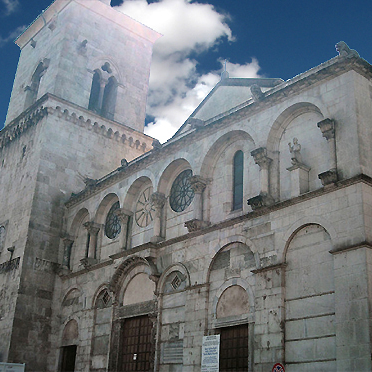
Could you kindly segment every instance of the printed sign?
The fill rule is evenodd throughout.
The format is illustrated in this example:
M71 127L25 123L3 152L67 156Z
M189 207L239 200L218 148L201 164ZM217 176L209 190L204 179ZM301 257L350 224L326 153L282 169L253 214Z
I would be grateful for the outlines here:
M285 372L285 370L282 364L278 363L276 363L273 368L272 371L273 372Z
M202 359L201 372L219 372L219 363L220 341L220 335L214 335L210 336L203 336L202 353Z

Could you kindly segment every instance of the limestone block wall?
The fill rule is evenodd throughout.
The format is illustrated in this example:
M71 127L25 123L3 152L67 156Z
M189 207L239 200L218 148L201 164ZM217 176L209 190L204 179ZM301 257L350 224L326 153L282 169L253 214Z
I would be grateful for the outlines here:
M27 233L30 217L30 213L37 175L37 165L40 155L38 145L39 128L32 126L23 133L22 137L15 137L12 142L2 145L0 151L0 162L1 166L0 187L2 191L0 195L0 223L5 229L5 234L0 254L0 361L6 361L9 356L9 349L13 334L14 315L17 304L17 296L20 289L20 280L23 262L23 254L27 240Z

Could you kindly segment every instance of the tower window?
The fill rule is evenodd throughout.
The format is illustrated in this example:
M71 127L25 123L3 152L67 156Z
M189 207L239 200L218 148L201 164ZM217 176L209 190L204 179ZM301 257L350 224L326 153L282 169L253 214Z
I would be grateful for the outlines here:
M31 80L31 84L25 88L26 94L25 109L26 109L36 102L38 94L40 83L40 81L42 77L45 73L49 65L49 61L48 59L44 59L43 61L39 63L35 71L32 76Z
M243 176L244 160L244 156L243 152L239 150L235 153L233 163L233 210L237 210L243 208Z
M106 62L100 69L95 71L93 77L89 102L88 109L93 111L106 118L114 121L115 108L116 104L117 92L117 88L118 84L116 78L113 76L106 78L104 77L113 72L108 62Z

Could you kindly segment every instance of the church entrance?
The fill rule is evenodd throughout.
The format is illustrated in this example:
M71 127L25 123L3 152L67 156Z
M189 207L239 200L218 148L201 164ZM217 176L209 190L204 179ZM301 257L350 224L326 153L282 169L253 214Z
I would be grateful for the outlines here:
M75 366L76 354L77 346L75 345L72 345L68 346L62 347L61 371L62 372L74 372L75 370Z
M220 329L220 371L222 372L235 371L233 372L248 371L248 328L247 323L243 325L223 328Z
M154 354L154 345L152 341L152 332L153 324L148 316L139 316L141 317L130 318L125 320L122 327L121 343L122 347L122 351L121 358L122 362L120 371L128 371L147 372L151 370L153 364Z

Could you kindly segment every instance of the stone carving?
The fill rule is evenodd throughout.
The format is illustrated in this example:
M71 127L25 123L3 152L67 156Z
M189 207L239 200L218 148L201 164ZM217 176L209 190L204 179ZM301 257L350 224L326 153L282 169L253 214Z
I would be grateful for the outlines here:
M121 168L125 168L128 167L128 161L124 158L122 159L121 160Z
M337 178L337 173L336 169L331 169L331 170L324 172L318 175L319 180L320 179L323 186L331 185L337 182L338 176Z
M250 88L254 101L258 101L264 98L264 93L262 91L260 86L256 84L253 84Z
M155 139L154 139L152 143L153 149L154 150L158 150L162 148L162 145L159 140Z
M293 145L291 145L290 141L288 144L290 153L291 155L291 161L293 165L302 164L302 156L300 152L301 150L301 146L298 142L298 140L297 138L293 138Z
M192 232L200 230L209 226L210 224L210 222L204 221L197 219L192 219L194 220L186 221L184 224L184 225L188 230L189 233Z
M195 194L196 193L202 193L204 190L208 182L198 175L194 175L189 178L189 180L191 187Z
M327 141L333 138L335 138L335 121L328 118L325 119L317 123L318 128L321 130L323 137L327 139Z
M247 203L252 207L252 210L256 210L260 208L266 207L272 205L274 202L273 198L267 193L260 193L260 194L252 198L248 199Z
M354 57L359 57L359 53L355 50L354 49L350 49L348 45L343 41L339 41L335 46L336 50L339 54L340 57L345 57L349 58Z

